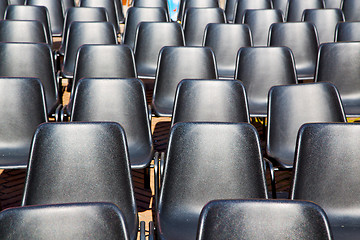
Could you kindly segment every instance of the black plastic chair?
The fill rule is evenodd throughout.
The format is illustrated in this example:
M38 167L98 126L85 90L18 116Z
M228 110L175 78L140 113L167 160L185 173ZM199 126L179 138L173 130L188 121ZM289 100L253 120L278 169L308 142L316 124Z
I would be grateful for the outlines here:
M302 20L303 11L306 9L322 9L325 7L324 0L289 0L287 10L287 22L298 22Z
M318 48L318 38L317 33L315 27L312 23L306 22L289 22L287 23L276 23L272 24L269 31L269 35L268 46L286 46L290 48L294 54L296 70L298 76L298 80L313 80L315 72L317 56Z
M241 47L248 47L252 46L252 41L250 29L247 25L239 24L220 24L212 23L207 25L204 35L203 45L211 48L214 52L216 59L217 66L220 79L221 78L229 78L233 79L235 71L236 56L238 51Z
M250 122L246 93L243 84L237 80L222 80L210 79L212 80L199 79L195 80L185 79L180 82L177 88L175 97L172 121L172 125L178 122Z
M205 31L207 24L212 23L225 23L225 16L224 11L220 8L189 8L185 13L183 23L182 21L184 32L185 38L185 42L186 46L202 46Z
M337 42L356 41L360 41L360 22L341 22L337 24L335 34L335 41Z
M319 122L346 122L346 119L339 94L335 86L330 83L311 83L304 84L280 86L276 86L270 89L269 93L267 142L266 149L267 157L273 162L275 166L281 169L291 169L293 166L297 133L302 125L306 123Z
M68 35L65 48L64 59L61 69L62 77L69 78L73 78L76 56L78 50L82 45L87 44L117 44L117 37L113 25L109 22L74 22L69 25Z
M167 14L169 18L169 12L168 1L166 0L150 0L152 1L146 0L133 0L132 2L132 6L135 7L144 7L153 8L160 7L165 9L167 13Z
M68 10L69 9L76 6L75 3L75 1L73 0L62 0L63 14L64 18L65 17Z
M23 5L25 1L26 0L7 0L9 1L9 5Z
M358 157L360 153L358 145L360 133L360 124L344 123L318 123L316 124L306 124L300 129L298 139L295 159L294 174L294 178L291 193L291 199L300 199L312 201L321 206L325 211L328 217L333 234L334 239L358 239L360 232L360 228L358 224L360 218L359 211L359 198L360 194L358 169L360 168Z
M138 228L138 218L130 169L125 133L123 129L119 124L111 122L103 123L50 123L40 125L35 133L31 149L27 174L22 202L22 206L33 205L84 202L109 202L115 204L123 213L130 239L136 239Z
M186 11L190 8L219 8L219 4L218 0L186 0L182 2L182 7L183 8L179 9L178 15L178 19L182 22L183 22ZM181 13L180 11L181 9Z
M199 217L203 206L212 200L224 199L267 198L267 193L262 159L259 140L256 129L248 123L191 123L177 123L172 127L166 157L165 166L156 215L157 221L157 231L159 239L196 239L196 235Z
M332 236L331 231L326 214L322 208L312 202L302 201L278 200L218 200L209 202L202 210L199 223L197 240L204 240L231 239L245 240L250 239L291 239L295 240L312 239L332 240Z
M105 8L85 7L74 7L69 9L65 17L63 33L62 41L61 46L58 52L63 55L65 50L66 41L67 41L68 30L71 23L76 21L89 22L104 22L108 21L108 18L107 13Z
M129 238L126 228L124 216L121 212L114 204L108 203L75 203L71 204L63 204L45 205L22 207L11 208L4 211L0 212L0 233L2 238L10 240L23 239L35 240L36 239L51 239L55 240L70 239L87 239L89 238L106 240L109 239L121 239L128 240Z
M127 16L125 21L125 25L123 39L123 43L129 45L132 49L134 48L136 32L138 24L141 22L166 22L168 21L168 17L166 12L163 8L159 8L137 7L130 7L127 12Z
M139 78L146 79L155 79L157 64L159 53L162 47L167 46L184 46L185 43L183 30L180 24L172 22L141 22L138 26L136 35L135 40L134 52L137 71Z
M218 77L214 53L210 48L206 47L164 47L160 52L156 77L152 101L152 108L156 116L166 117L170 117L172 113L176 88L179 82L184 79L217 79Z
M345 20L348 21L360 21L360 2L356 0L342 0L341 8L345 16Z
M324 0L325 6L325 8L341 8L342 0Z
M50 24L50 20L47 8L43 6L34 6L14 5L10 5L6 10L4 18L7 20L35 20L40 22L44 25L46 34L47 41L51 47L53 43L52 36L52 34Z
M316 28L318 35L319 40L319 44L327 42L334 42L335 30L338 23L344 21L344 16L341 10L339 9L306 9L303 13L302 21L310 22L314 24Z
M359 81L360 67L360 57L358 53L360 50L360 42L339 42L337 43L329 43L321 45L319 49L319 55L316 74L315 81L320 82L330 82L334 84L339 91L347 118L348 117L360 117L360 85Z
M278 85L286 85L297 84L296 70L294 64L294 58L290 49L286 47L254 47L250 48L241 48L238 53L236 73L235 74L235 78L241 80L246 89L250 115L252 117L267 117L268 93L271 87Z
M0 57L1 61L0 68L0 77L13 77L38 78L43 85L46 98L46 104L49 116L55 116L61 106L61 94L55 74L53 56L49 45L42 43L0 43Z
M81 0L79 6L82 7L101 7L106 9L108 15L108 19L113 25L117 34L120 32L120 28L119 23L120 22L118 12L117 5L119 5L114 2L117 0Z
M41 84L39 80L35 78L8 78L0 77L0 117L1 121L0 130L1 134L0 145L0 169L9 169L26 168L28 161L30 148L32 137L38 125L47 121L47 115L44 92Z
M20 42L45 43L49 44L47 41L46 34L44 26L41 22L37 21L19 20L0 20L0 42Z
M73 104L71 116L71 121L83 121L87 122L94 121L112 121L121 124L125 131L128 145L131 168L136 169L145 168L149 166L153 156L153 147L148 109L146 102L145 91L143 84L139 79L99 78L85 78L80 81L76 88L72 102Z
M237 23L241 23L243 18L243 16L246 10L251 9L270 9L272 8L272 4L271 0L238 0L235 6L234 18L234 22Z
M63 25L64 19L63 10L61 0L26 0L26 5L44 6L47 7L49 14L52 35L58 37L58 36L62 36Z
M0 0L0 18L3 19L4 19L4 17L7 7L9 6L8 1L9 0Z
M281 10L277 9L252 9L244 11L242 22L239 23L247 24L251 31L251 35L253 43L253 46L267 46L269 28L270 28L271 24L275 23L284 22Z
M272 0L273 8L276 9L281 10L284 20L286 20L287 7L288 1L289 0Z

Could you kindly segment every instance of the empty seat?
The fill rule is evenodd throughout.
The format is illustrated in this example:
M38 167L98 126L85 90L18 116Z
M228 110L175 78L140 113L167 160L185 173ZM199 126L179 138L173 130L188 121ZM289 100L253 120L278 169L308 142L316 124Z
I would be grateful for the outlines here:
M133 0L132 5L134 7L161 7L165 9L169 18L169 12L168 1L166 0L151 0L153 1L145 0Z
M250 116L255 117L267 117L268 95L270 88L276 85L284 85L297 84L297 80L294 62L294 58L290 49L286 47L252 47L250 48L242 48L239 50L235 78L241 80L246 89L249 107Z
M318 47L318 40L317 33L315 27L312 23L304 22L297 22L293 23L276 23L272 24L270 28L269 35L268 46L286 46L290 48L294 55L297 74L299 80L313 80L314 78L317 57Z
M234 22L239 23L241 23L243 18L244 12L249 9L270 9L272 8L272 4L271 0L238 0L235 6L234 18Z
M121 239L128 240L129 238L126 228L124 216L121 212L114 204L108 203L74 203L72 204L63 204L45 205L22 207L11 208L4 211L0 212L0 233L2 237L9 240L22 239L27 239L31 240L40 239L51 239L55 240L66 239L86 239L90 237L96 239L100 239L104 240L111 239Z
M335 34L335 41L339 42L354 41L360 41L360 22L341 22L337 24Z
M182 7L183 8L179 9L178 16L178 21L179 19L182 23L183 22L186 11L190 8L219 8L219 4L218 0L186 0L182 2ZM181 9L181 13L180 11Z
M360 67L360 57L358 53L360 50L360 42L341 42L336 43L329 43L321 45L319 51L319 55L316 74L315 81L320 82L330 82L334 84L339 91L344 107L345 113L347 117L360 117L360 85L359 81Z
M297 22L301 21L304 9L321 9L325 7L324 0L289 0L287 10L287 16L286 20L289 22Z
M266 186L259 140L256 129L248 123L185 123L176 123L171 130L168 149L167 150L163 180L160 191L160 195L156 214L157 218L157 231L160 239L196 239L196 235L199 218L202 209L210 200L224 199L267 198Z
M283 17L281 11L277 9L251 9L244 12L243 18L241 23L248 25L251 31L251 35L253 43L253 46L267 46L268 36L270 25L274 23L284 22ZM239 23L236 20L235 23Z
M216 79L218 77L214 54L210 48L206 47L164 47L160 52L156 77L155 82L154 91L152 99L152 107L156 116L166 116L168 117L172 115L174 100L177 84L184 79Z
M39 80L35 78L2 78L0 80L0 116L1 122L0 129L1 133L0 138L0 169L7 169L26 168L28 161L30 148L32 137L38 125L47 121L47 116L44 92L41 84Z
M328 217L333 234L334 239L357 239L360 235L359 218L360 207L359 200L360 193L359 184L359 171L360 167L358 157L360 153L358 145L360 133L360 125L348 123L319 123L315 124L306 124L299 130L298 142L296 151L294 171L294 178L291 193L291 199L297 199L313 201L324 209Z
M0 20L0 42L28 42L37 43L35 42L44 43L48 43L47 40L44 26L41 22L37 21L19 20Z
M360 21L360 2L356 0L342 0L342 3L341 7L345 16L345 20L348 21Z
M339 9L305 9L303 15L303 21L310 22L314 24L316 28L318 35L319 40L319 44L327 42L334 42L336 25L340 22L344 21L344 16L341 10Z
M233 79L234 77L236 61L236 57L238 50L242 47L248 47L252 46L252 41L250 29L247 25L237 24L224 24L211 23L206 26L204 36L203 45L211 48L214 52L216 60L219 76L221 78L229 78Z
M138 227L138 219L132 182L125 134L123 129L119 124L111 122L103 123L50 123L40 125L35 133L30 154L28 170L24 191L22 206L33 205L84 202L107 202L114 203L123 213L130 239L136 239Z

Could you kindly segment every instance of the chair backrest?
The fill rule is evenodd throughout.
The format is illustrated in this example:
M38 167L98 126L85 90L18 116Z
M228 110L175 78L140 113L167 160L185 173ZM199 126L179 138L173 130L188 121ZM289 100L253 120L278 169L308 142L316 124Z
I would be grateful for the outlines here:
M29 163L22 202L22 206L31 205L85 202L108 202L116 204L124 215L127 228L132 240L137 234L138 224L137 211L133 189L125 134L123 128L117 123L110 122L104 123L49 123L40 125L35 132L30 154Z
M156 77L152 102L153 109L158 116L171 116L172 112L176 88L179 82L184 79L217 79L218 77L214 54L210 48L206 47L164 47L160 52Z
M94 0L81 0L80 3L80 7L101 7L106 9L108 15L108 19L110 23L111 22L115 28L116 33L119 33L120 31L119 20L117 9L117 4L114 2L117 0L108 0L104 1Z
M236 60L236 56L238 51L241 47L248 47L252 46L252 41L250 29L247 25L239 24L224 24L211 23L206 26L204 36L203 45L211 48L214 52L216 60L219 76L221 78L234 78Z
M55 240L68 239L86 239L90 236L95 239L100 239L104 240L109 239L121 239L128 240L129 238L126 228L124 216L121 212L114 204L108 203L75 203L71 204L59 204L21 207L11 208L4 211L0 212L0 233L2 237L9 240L22 239L27 239L31 240L40 239L51 239Z
M134 48L136 32L138 24L141 22L166 22L168 21L168 17L165 10L163 8L159 8L137 7L130 7L127 12L127 16L125 21L125 25L123 39L123 43L129 45L132 49Z
M359 176L358 171L360 167L358 159L360 152L358 145L360 133L360 125L357 123L318 123L316 124L306 124L300 129L298 139L295 159L293 184L291 191L291 199L300 199L313 201L321 206L327 214L331 225L335 227L342 228L342 232L346 232L356 225L357 219L359 219L360 193L359 184Z
M51 46L53 42L51 28L50 24L50 20L47 8L43 6L36 6L14 5L10 5L6 10L5 14L4 19L11 20L34 20L39 21L44 25L46 34L47 41Z
M345 20L348 21L360 21L360 2L356 0L342 0L342 2L341 7L345 16Z
M167 46L184 46L185 42L184 38L184 34L181 26L179 23L171 22L141 22L138 26L135 39L134 53L135 57L136 66L139 77L144 78L150 78L154 79L156 74L157 64L159 53L162 47Z
M269 35L268 46L285 46L289 47L292 51L294 55L297 74L299 80L312 80L314 76L316 64L318 48L318 40L317 33L315 27L312 23L306 22L288 22L286 23L276 23L272 24L270 28Z
M73 8L69 8L65 17L63 33L61 47L58 51L62 54L64 54L68 31L70 24L75 21L90 22L100 22L104 21L104 22L108 21L108 18L107 13L105 8L87 7L71 7Z
M344 21L344 16L341 10L341 9L336 8L334 9L308 9L304 10L303 16L302 20L304 21L313 23L315 25L318 35L319 40L319 44L327 42L334 42L335 38L335 30L338 23Z
M72 86L72 93L73 95L76 86L80 79L85 78L137 78L137 74L135 66L134 56L132 50L128 46L124 45L83 45L79 50L76 59L74 75L74 80Z
M302 20L303 11L306 9L321 9L325 7L324 0L289 0L287 8L287 16L286 20L289 22L298 22Z
M244 12L249 9L270 9L272 8L272 4L271 0L238 0L235 7L234 18L234 22L239 23L241 23L243 18Z
M49 114L53 113L61 101L58 91L59 88L56 79L52 52L48 44L41 43L0 43L0 59L2 59L0 66L0 77L15 77L38 78L43 85L46 98L46 105Z
M185 0L184 2L183 0L183 5L181 10L182 11L178 13L178 19L182 22L184 19L185 14L188 9L191 8L219 8L219 4L218 0Z
M222 199L267 198L266 185L258 135L256 129L248 123L177 123L172 127L166 157L164 173L157 212L157 229L160 236L164 239L195 239L200 213L205 204L212 200Z
M150 8L157 7L161 7L165 9L167 13L167 14L169 18L169 12L168 1L166 0L151 0L153 1L145 0L133 0L132 2L132 6L135 7L146 7Z
M323 209L314 203L305 201L275 200L218 200L209 202L202 210L199 222L197 240L236 239L242 240L251 239L262 239L265 235L267 239L295 239L299 240L306 239L318 239L331 240L332 236L331 231L326 214Z
M50 20L52 35L55 36L62 36L63 25L64 19L63 10L61 0L50 0L52 1L46 0L26 0L26 5L45 6L48 10Z
M9 5L23 5L25 0L7 0L9 1Z
M144 87L140 79L99 78L85 78L79 82L74 93L71 121L111 121L119 123L123 127L126 134L127 141L131 166L133 168L143 168L148 166L152 158L152 152L153 148L150 125L148 117L148 112Z
M335 34L335 41L337 42L356 41L360 41L360 22L341 22L337 24Z
M289 0L272 0L273 8L276 9L281 10L284 20L286 20L287 7L288 1Z
M321 45L319 49L319 54L316 72L315 81L320 82L330 82L334 84L339 91L347 118L348 117L360 117L360 85L359 81L360 67L360 57L358 53L360 50L360 42L338 42L336 43L329 43Z
M68 37L66 43L65 50L64 59L61 71L64 77L68 78L72 78L73 76L77 52L80 47L85 44L117 44L117 37L112 23L108 22L74 22L70 24L68 32Z
M250 122L248 108L246 93L243 84L237 80L219 80L213 79L209 80L201 79L185 79L180 82L177 88L175 97L172 121L172 125L178 122Z
M324 0L325 6L325 8L341 8L342 0Z
M241 48L238 53L237 64L235 78L241 80L245 87L247 94L250 116L255 117L267 117L268 93L271 87L278 85L284 85L297 84L296 70L294 64L294 58L290 49L286 47L253 47L249 48Z
M314 83L293 85L279 86L272 87L269 92L268 113L268 123L266 151L268 156L279 166L283 168L292 168L294 159L297 133L302 124L316 122L346 122L346 119L339 94L336 88L332 83Z
M32 137L38 125L47 121L47 115L44 92L41 84L39 80L35 78L18 78L0 77L0 117L1 121L0 128L1 133L0 138L0 168L26 168L29 156L29 153Z
M284 22L281 10L277 9L249 9L244 12L242 22L238 22L240 23L247 24L251 31L252 40L253 42L253 46L267 46L269 29L271 24L275 23Z
M32 20L0 20L0 42L28 42L37 43L35 42L44 43L48 43L47 40L44 26L41 22Z
M9 6L8 1L9 0L0 0L0 18L3 19L4 19L4 17L7 7Z
M68 10L69 9L76 6L75 3L75 1L73 0L62 0L63 12L63 16L65 17Z

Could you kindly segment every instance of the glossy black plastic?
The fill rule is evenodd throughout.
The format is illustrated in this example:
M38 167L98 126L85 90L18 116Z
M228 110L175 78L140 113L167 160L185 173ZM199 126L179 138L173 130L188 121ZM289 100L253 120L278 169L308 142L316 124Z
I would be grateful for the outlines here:
M4 19L4 16L7 8L9 4L8 5L8 0L0 0L0 15L1 19Z
M247 24L251 30L251 34L253 43L253 46L267 46L269 28L270 28L271 24L275 23L284 22L281 10L277 9L249 9L244 12L243 19L240 23ZM239 23L236 20L235 23Z
M152 1L146 0L133 0L132 5L134 7L149 7L153 8L154 7L161 7L165 9L169 17L169 13L168 2L167 0L150 0Z
M80 81L77 86L74 94L71 121L111 121L119 123L125 130L129 152L131 167L135 169L148 167L152 158L153 152L153 148L150 125L148 115L148 108L146 103L146 99L144 87L142 83L139 79L99 78L85 78Z
M332 236L331 231L326 214L322 208L312 202L302 201L278 200L219 200L208 203L203 209L200 217L197 240L238 239L238 240L259 239L294 239L292 240L314 239L331 240Z
M2 238L10 240L27 239L31 240L48 239L58 240L67 239L84 239L115 240L119 239L128 240L129 238L126 228L124 216L121 212L114 204L108 203L75 203L71 204L63 204L45 205L22 207L10 208L0 213L0 233Z
M134 52L137 71L139 78L146 78L155 79L156 72L158 59L160 50L165 46L184 46L185 42L184 38L184 34L181 26L179 23L171 22L142 22L138 24L135 40Z
M74 74L74 70L76 57L78 50L82 45L87 44L117 44L117 37L113 25L109 22L74 22L69 25L68 36L65 47L64 60L61 69L63 76L67 78L72 78Z
M35 133L31 149L29 163L22 204L23 206L30 205L87 202L107 202L114 203L124 215L130 239L136 239L138 227L137 211L133 189L125 133L123 129L119 124L110 122L104 123L49 123L40 125Z
M207 80L203 79L194 80L186 79L180 82L177 88L175 97L172 121L172 125L178 122L250 122L246 94L243 84L237 80L221 80L211 79Z
M298 84L294 64L294 58L290 49L286 47L253 47L251 48L241 48L238 53L236 73L235 78L242 81L246 89L248 102L249 106L250 116L255 117L267 117L268 93L270 88L276 85L283 85Z
M360 125L357 123L325 123L321 124L306 124L300 129L298 138L294 170L294 178L291 193L291 199L302 199L312 201L320 205L325 211L329 219L334 239L341 239L354 240L359 238L360 234L360 228L358 224L360 217L360 204L359 171L360 167L358 159L360 152L358 145L360 133Z
M1 121L0 128L0 169L7 169L26 168L28 161L31 142L32 137L38 125L47 121L47 117L44 92L41 84L39 80L34 78L2 78L0 80L0 117Z
M348 117L360 117L360 84L359 80L360 68L360 57L358 53L360 52L360 42L338 42L336 43L329 43L321 45L319 51L319 55L316 74L315 81L320 82L330 82L334 84L339 91L347 118Z
M31 21L25 20L0 20L0 42L28 42L37 43L35 42L44 43L48 43L47 40L44 26L41 22L32 20Z
M356 41L360 41L360 22L341 22L337 24L335 34L335 41L337 42Z
M26 5L44 6L47 7L49 15L52 34L54 36L62 36L63 25L64 19L63 10L61 0L26 0Z
M167 22L168 20L168 16L166 12L163 8L159 8L137 7L130 7L127 12L127 17L126 17L124 33L123 38L123 43L129 45L133 50L135 43L135 39L137 27L140 22Z
M159 239L170 239L174 240L187 239L196 239L196 235L199 217L203 206L212 200L223 199L267 198L265 178L259 140L256 129L248 123L177 123L172 127L166 156L165 167L158 208L156 213L157 219L157 228Z
M325 7L324 0L289 0L287 8L287 22L298 22L302 20L303 11L307 9L322 9Z
M325 6L325 8L341 8L342 0L324 0Z
M272 0L273 8L276 9L281 10L284 20L286 20L287 7L288 1L289 0Z
M118 19L119 23L123 23L125 22L125 18L123 8L123 1L121 0L115 0L116 12L117 10Z
M182 22L183 22L186 11L190 8L219 8L219 4L218 0L186 0L182 2L182 7L183 8L179 9L178 15L178 19Z
M224 11L220 8L190 8L185 12L184 19L182 25L184 30L185 40L186 46L202 46L203 41L204 37L204 34L207 24L212 23L225 23L225 15Z
M225 8L224 12L225 10L226 19L228 23L232 23L234 19L234 14L237 1L238 0L226 0L225 3Z
M23 5L25 1L26 0L8 0L10 5Z
M336 88L332 83L315 83L280 86L276 86L270 89L269 93L267 143L266 148L267 156L278 166L282 168L292 168L294 159L296 140L299 129L304 123L323 122L346 122L346 119L339 94Z
M356 0L342 0L342 4L341 7L345 16L345 20L349 22L350 21L360 21L360 2Z
M317 33L315 27L312 23L306 22L288 22L286 23L276 23L272 24L270 28L269 35L268 46L284 46L289 47L292 51L294 55L297 74L299 80L313 80L314 78L317 57L318 47L318 38Z
M62 0L63 12L64 17L65 17L68 10L69 9L76 6L75 1L76 0Z
M184 79L217 79L218 77L214 54L210 48L206 47L164 47L160 52L152 102L152 106L154 111L157 116L166 116L168 117L172 115L173 106L176 89L179 82Z
M272 4L271 0L238 0L235 6L234 13L234 22L241 23L243 18L244 12L249 9L270 9L272 8Z
M214 52L216 60L219 76L221 78L229 78L233 79L235 71L236 56L238 51L241 47L248 47L252 46L252 40L250 30L247 25L237 24L222 24L210 23L206 27L204 35L203 45L211 48Z

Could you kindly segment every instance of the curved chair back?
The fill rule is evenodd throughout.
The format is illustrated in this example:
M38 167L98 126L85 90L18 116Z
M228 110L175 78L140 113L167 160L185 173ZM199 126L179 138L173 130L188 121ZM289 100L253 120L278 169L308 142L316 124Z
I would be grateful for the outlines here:
M181 9L179 9L178 15L178 19L182 22L183 22L186 11L190 8L219 8L219 4L218 0L186 0L184 1ZM181 10L181 12L179 11Z
M276 86L270 89L269 93L267 142L266 149L267 154L276 165L282 168L292 168L294 159L296 140L299 129L304 123L323 122L346 122L346 119L339 94L335 86L330 83L311 83L304 84L280 86Z
M9 1L9 5L23 5L25 0L7 0Z
M67 13L68 9L73 8L71 7L75 7L75 1L73 0L62 0L63 12L63 16L65 17Z
M44 26L41 22L32 20L31 21L25 20L0 20L0 42L17 42L48 43L47 40Z
M111 122L103 123L50 123L40 125L35 133L30 154L29 163L22 204L24 206L31 205L86 202L107 202L114 203L124 215L130 239L136 239L138 224L137 211L133 189L125 134L123 129L119 124Z
M337 24L335 34L335 41L337 42L356 41L360 41L360 22L341 22Z
M360 9L360 2L356 0L342 0L342 4L341 7L343 12L345 16L345 20L349 22L352 21L360 21L360 13L359 15Z
M241 0L237 1L234 14L234 22L239 23L241 23L243 18L243 16L246 10L251 9L270 9L272 8L272 4L271 0Z
M248 48L241 48L238 53L237 64L235 78L241 80L245 87L247 94L250 116L255 117L267 117L268 93L271 87L278 85L284 85L297 84L296 70L294 64L294 58L290 49L286 47L252 47Z
M288 1L289 0L272 0L273 8L276 9L281 10L283 17L284 20L286 20L287 9Z
M241 82L237 80L222 80L210 79L212 80L199 79L195 80L185 79L180 82L177 88L175 97L172 121L172 125L178 122L250 122L245 88Z
M72 204L60 204L20 207L7 209L0 213L0 232L1 236L9 240L22 239L26 238L30 240L41 239L51 239L55 240L68 239L85 239L89 237L96 239L103 240L112 239L110 240L120 239L129 240L128 233L126 229L124 216L121 212L114 204L106 203L74 203Z
M146 0L133 0L132 5L134 7L138 7L157 8L159 7L164 8L167 13L167 14L169 18L169 12L168 1L166 0L154 0L150 1Z
M325 8L341 8L342 0L324 0L325 6Z
M252 46L252 41L250 29L247 25L237 24L223 24L211 23L206 26L204 36L203 45L211 48L214 52L216 60L219 76L221 78L234 78L235 69L236 57L238 50L242 47L248 47Z
M297 74L299 80L313 80L315 71L317 57L318 47L318 40L317 33L315 27L312 23L306 22L294 22L292 23L289 22L285 23L276 23L272 24L270 28L269 35L268 46L286 46L290 48L294 55Z
M71 121L83 121L87 122L94 121L111 121L119 123L125 130L129 152L130 163L132 168L143 168L148 167L152 158L153 148L150 125L148 117L148 112L144 87L139 79L100 78L85 78L80 81L77 86L74 94Z
M0 0L0 18L3 19L4 19L4 17L7 7L9 6L8 1L9 0Z
M171 116L172 113L176 88L179 82L184 79L217 79L218 77L214 54L210 48L206 47L164 47L160 52L156 77L152 102L153 109L157 116Z
M338 42L336 43L329 43L321 45L319 52L318 64L317 64L315 81L320 82L330 82L334 84L339 91L347 118L348 117L360 117L360 84L358 80L360 72L360 57L357 53L360 49L360 42ZM347 66L345 67L338 67L340 66Z
M303 201L277 200L217 200L209 203L204 207L200 216L197 239L201 240L232 239L246 240L247 239L260 239L265 236L269 239L295 239L299 240L306 239L318 239L331 240L332 236L331 231L326 214L323 209L314 203Z
M38 125L47 121L47 115L44 92L41 84L39 80L35 78L18 78L0 77L0 117L1 121L0 128L0 169L7 169L26 168L29 157L29 153L32 137Z
M304 9L323 9L325 6L324 0L289 0L287 10L287 22L297 22L301 21Z
M185 43L183 30L180 24L173 22L141 22L138 26L135 39L134 53L135 57L137 72L140 78L147 78L154 79L156 74L157 64L158 59L160 50L165 46L184 46Z

